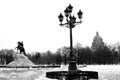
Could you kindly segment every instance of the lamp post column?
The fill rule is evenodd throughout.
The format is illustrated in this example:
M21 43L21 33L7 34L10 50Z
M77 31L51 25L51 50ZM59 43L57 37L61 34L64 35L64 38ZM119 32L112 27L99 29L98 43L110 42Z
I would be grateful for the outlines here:
M70 26L70 61L73 60L73 43L72 32L72 28Z

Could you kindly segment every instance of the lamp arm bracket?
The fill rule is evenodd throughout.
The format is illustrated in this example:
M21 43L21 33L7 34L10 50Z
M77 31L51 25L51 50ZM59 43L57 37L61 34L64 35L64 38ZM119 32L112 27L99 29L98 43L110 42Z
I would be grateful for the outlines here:
M81 24L83 21L77 21L79 22L75 22L75 25Z
M60 26L69 28L69 23L65 23L63 24L59 24Z

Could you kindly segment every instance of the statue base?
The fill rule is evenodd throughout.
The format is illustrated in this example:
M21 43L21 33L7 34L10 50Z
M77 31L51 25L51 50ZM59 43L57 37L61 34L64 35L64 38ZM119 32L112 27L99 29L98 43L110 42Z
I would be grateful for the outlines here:
M36 66L27 58L28 57L22 54L13 54L13 56L14 60L7 65L10 66Z

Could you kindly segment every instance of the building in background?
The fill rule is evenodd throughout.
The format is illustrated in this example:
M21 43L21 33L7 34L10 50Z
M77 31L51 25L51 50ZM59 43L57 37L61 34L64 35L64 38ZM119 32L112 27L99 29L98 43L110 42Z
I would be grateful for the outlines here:
M105 45L102 38L101 37L97 31L96 34L96 35L93 40L92 45L92 49L95 51L99 49L103 49Z

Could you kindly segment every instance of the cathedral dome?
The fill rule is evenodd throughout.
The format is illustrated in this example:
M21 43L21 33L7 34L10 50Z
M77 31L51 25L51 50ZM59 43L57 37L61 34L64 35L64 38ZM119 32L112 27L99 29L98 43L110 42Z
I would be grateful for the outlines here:
M94 37L92 45L92 49L95 50L99 48L103 48L104 47L104 43L102 38L100 36L98 32L96 32L96 36Z

